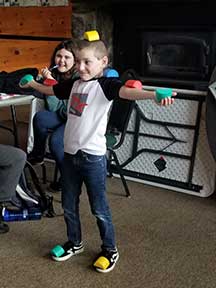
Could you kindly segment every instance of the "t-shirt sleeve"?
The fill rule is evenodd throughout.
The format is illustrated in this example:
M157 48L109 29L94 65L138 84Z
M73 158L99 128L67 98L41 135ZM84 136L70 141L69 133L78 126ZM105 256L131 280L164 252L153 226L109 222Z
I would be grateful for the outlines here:
M74 81L75 83L75 78L74 80L72 79L68 79L70 80L66 80L53 86L54 93L57 98L62 99L69 99L71 91Z
M105 97L109 100L115 100L113 99L119 98L119 92L120 88L124 85L119 78L114 78L116 77L110 78L103 77L99 79L100 84L103 90Z

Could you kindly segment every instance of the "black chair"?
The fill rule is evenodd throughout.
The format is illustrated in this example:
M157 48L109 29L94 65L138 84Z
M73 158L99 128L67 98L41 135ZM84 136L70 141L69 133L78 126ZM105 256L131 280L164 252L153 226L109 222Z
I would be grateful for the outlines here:
M112 176L113 172L117 172L119 174L125 190L127 197L131 197L127 183L125 179L123 170L118 158L116 151L119 147L120 148L124 141L131 113L135 104L135 101L131 101L119 99L114 101L112 109L110 115L106 134L107 144L108 156L107 160L107 164L109 176Z
M109 121L108 122L106 135L107 143L108 156L107 157L107 164L109 176L112 176L113 172L119 174L125 190L126 196L130 198L130 192L124 175L124 171L122 166L119 161L116 150L119 149L124 142L127 131L128 125L133 109L135 105L135 101L118 98L114 100L109 117ZM140 80L136 73L132 70L128 70L121 75L121 80L125 83L128 79Z
M47 152L46 153L44 158L44 162L41 165L42 170L42 174L43 184L46 184L47 182L47 177L46 166L45 162L48 161L54 162L55 167L54 169L53 182L56 186L58 182L58 176L59 170L57 165L51 153Z

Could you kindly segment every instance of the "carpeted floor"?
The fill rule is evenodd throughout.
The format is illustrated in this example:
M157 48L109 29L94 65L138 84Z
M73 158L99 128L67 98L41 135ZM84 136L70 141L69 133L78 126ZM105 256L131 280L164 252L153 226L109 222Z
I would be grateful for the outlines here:
M121 180L114 178L108 178L107 191L116 231L116 235L120 258L114 270L106 275L95 272L92 268L92 262L95 256L100 250L100 239L95 220L91 215L86 194L84 188L81 198L80 209L85 249L84 253L77 255L65 262L57 263L50 259L49 252L56 244L63 244L66 240L66 234L60 199L60 193L53 193L55 210L59 216L52 218L43 218L39 221L17 222L9 223L10 233L0 235L0 269L1 273L0 284L1 288L105 288L117 287L122 288L214 288L216 281L215 265L216 229L216 197L202 198L148 186L140 183L129 182L132 198L125 198ZM13 143L12 138L6 133L7 138L1 137L2 143ZM26 129L21 129L20 140L26 139ZM48 168L50 180L53 170L53 166L49 163ZM21 140L21 147L26 144Z
M0 288L66 288L70 287L83 288L108 288L115 287L124 288L214 288L216 281L215 266L216 228L216 202L214 196L210 198L200 198L184 194L152 187L139 183L129 182L132 198L125 198L121 180L113 178L108 180L108 197L112 211L120 257L119 261L113 271L107 274L96 273L92 268L92 261L100 249L100 240L95 220L91 214L84 188L81 199L80 209L85 249L84 253L77 255L65 262L57 263L50 259L49 252L54 245L63 243L66 239L65 227L62 212L59 193L53 193L54 197L55 211L59 216L52 218L44 218L38 221L20 222L10 222L10 233L0 235L1 275Z

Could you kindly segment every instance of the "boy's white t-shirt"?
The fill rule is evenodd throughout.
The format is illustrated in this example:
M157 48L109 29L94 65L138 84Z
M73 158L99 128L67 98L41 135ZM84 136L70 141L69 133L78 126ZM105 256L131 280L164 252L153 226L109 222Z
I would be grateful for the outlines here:
M108 114L113 99L118 96L120 87L123 85L118 79L101 77L103 78L94 79L87 81L78 80L73 83L69 98L67 112L67 121L64 134L64 152L71 154L76 154L80 150L93 155L104 155L106 152L106 139L105 135L106 131ZM64 89L62 83L61 83L60 87L53 87L55 93L58 98L62 98L61 89ZM66 97L66 94L62 96Z

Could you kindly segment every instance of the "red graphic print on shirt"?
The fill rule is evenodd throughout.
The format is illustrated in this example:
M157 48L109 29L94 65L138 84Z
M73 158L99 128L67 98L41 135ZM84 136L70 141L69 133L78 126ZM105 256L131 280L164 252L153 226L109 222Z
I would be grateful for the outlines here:
M87 98L88 94L75 93L71 95L73 96L72 97L70 103L69 113L80 117L82 114L84 110L85 106L87 106L86 101L87 103Z

